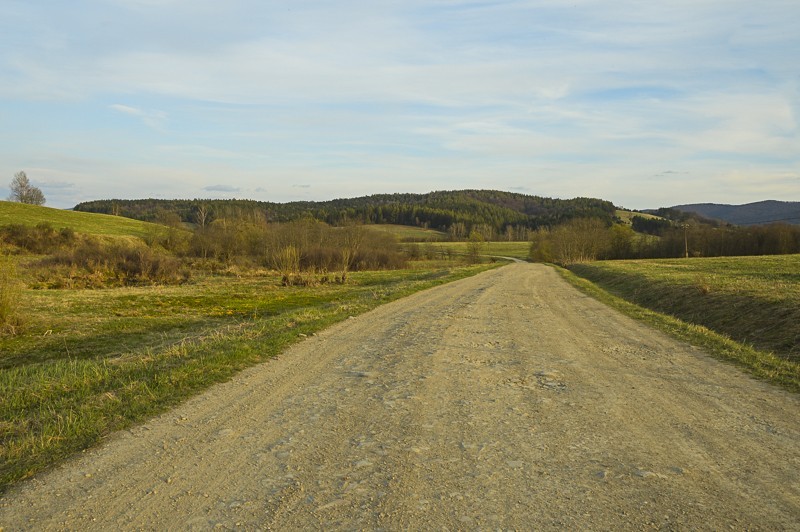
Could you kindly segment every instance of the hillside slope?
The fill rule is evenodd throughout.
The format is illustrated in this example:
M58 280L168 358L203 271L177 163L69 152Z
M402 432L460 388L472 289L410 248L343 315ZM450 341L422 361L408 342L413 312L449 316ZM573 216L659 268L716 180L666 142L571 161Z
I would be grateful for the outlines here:
M795 224L800 224L800 202L768 200L741 205L716 204L710 203L679 205L671 208L687 212L693 212L708 218L718 219L736 225L753 225L780 222Z
M145 237L150 235L163 233L167 229L160 225L124 217L86 212L78 212L5 201L0 201L0 226L12 224L35 226L41 223L48 223L57 229L69 227L77 232L97 235Z

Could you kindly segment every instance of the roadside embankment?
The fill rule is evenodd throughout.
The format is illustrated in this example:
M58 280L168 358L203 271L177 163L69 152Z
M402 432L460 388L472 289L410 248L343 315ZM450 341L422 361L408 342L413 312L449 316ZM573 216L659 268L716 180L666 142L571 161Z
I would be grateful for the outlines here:
M800 255L787 256L642 260L630 261L601 261L570 266L570 271L610 294L627 302L685 322L685 332L700 337L714 333L741 345L737 348L726 345L722 357L737 360L761 376L777 382L795 382L789 387L797 387L800 382ZM661 327L669 329L664 322Z

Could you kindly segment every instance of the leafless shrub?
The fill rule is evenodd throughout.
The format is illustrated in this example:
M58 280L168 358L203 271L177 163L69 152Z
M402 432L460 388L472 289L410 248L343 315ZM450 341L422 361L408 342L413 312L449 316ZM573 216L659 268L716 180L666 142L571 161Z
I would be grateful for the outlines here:
M179 259L173 256L141 244L122 242L105 242L87 236L75 247L60 251L41 261L42 266L55 267L52 273L59 273L59 267L68 268L68 275L51 280L50 288L98 288L104 286L135 285L140 284L179 284L188 280L190 275Z

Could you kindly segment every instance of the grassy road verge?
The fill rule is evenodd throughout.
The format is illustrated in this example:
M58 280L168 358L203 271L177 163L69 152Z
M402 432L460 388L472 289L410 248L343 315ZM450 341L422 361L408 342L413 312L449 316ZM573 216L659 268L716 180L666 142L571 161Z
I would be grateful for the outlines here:
M277 276L229 277L208 277L190 285L88 290L23 291L26 314L25 334L0 340L0 490L98 442L103 437L161 412L242 369L265 360L313 332L411 293L475 274L494 265L459 266L441 265L407 270L353 273L345 286L331 284L312 287L281 287Z
M642 320L676 337L705 349L715 357L739 364L753 375L800 393L800 365L797 352L800 329L800 272L797 256L674 260L612 261L575 265L570 271L558 268L563 277L586 293L634 318Z

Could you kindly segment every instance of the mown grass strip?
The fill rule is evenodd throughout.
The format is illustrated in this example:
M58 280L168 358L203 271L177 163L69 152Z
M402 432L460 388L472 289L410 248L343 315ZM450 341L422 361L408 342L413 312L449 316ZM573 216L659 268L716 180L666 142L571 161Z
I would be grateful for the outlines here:
M301 338L343 320L418 291L477 274L497 265L478 265L470 267L452 266L432 269L353 273L347 286L292 287L263 291L263 281L220 279L223 294L239 293L221 301L216 294L204 301L200 294L188 293L183 304L205 307L205 327L197 309L194 329L181 329L179 336L157 333L149 341L137 331L133 337L141 342L122 352L108 333L116 327L122 339L129 316L120 316L98 333L106 339L93 343L94 357L83 351L80 359L69 355L67 350L57 357L58 343L39 346L50 355L15 356L15 363L0 370L0 494L18 480L26 478L83 449L90 447L112 432L123 429L166 410L214 384L229 379L239 371L270 358ZM71 321L75 316L86 316L106 305L120 306L111 300L136 298L137 308L154 315L152 322L157 329L164 325L154 310L167 301L164 294L192 287L157 290L128 290L108 291L103 298L86 296L86 291L60 292L60 299L74 299L73 304L60 306L50 317L65 314L63 322L51 325L56 332L43 338L60 334L76 345L94 340ZM9 355L27 350L18 338L0 347L14 346ZM203 292L214 288L204 285ZM180 292L172 293L180 301Z
M717 333L703 326L691 324L674 317L663 314L644 308L606 291L592 282L558 266L553 266L564 279L584 293L632 318L642 321L678 339L702 348L708 353L718 359L736 364L756 377L780 386L795 393L800 392L800 364L782 358L768 352L758 350Z

